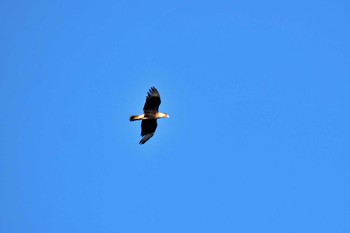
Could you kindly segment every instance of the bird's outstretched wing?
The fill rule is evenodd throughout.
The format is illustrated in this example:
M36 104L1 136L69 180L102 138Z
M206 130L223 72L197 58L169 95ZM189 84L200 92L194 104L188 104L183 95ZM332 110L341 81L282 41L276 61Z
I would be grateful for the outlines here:
M154 134L156 130L157 126L157 120L155 119L151 119L147 120L142 120L141 127L141 134L142 138L139 143L142 144L143 144L151 138Z
M161 101L159 93L155 87L151 87L151 88L147 94L146 101L143 109L145 113L146 112L158 112L159 104L160 106Z

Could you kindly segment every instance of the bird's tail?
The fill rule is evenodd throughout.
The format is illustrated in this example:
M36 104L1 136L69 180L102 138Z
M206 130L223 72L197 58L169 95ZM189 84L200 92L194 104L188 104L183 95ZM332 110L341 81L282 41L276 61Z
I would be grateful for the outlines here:
M143 116L144 115L132 115L134 116L130 116L130 121L133 121L142 120Z

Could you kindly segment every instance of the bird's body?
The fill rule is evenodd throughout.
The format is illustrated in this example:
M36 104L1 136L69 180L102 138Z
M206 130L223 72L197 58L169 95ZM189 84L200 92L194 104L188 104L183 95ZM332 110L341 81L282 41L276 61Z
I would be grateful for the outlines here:
M130 117L130 121L133 121L142 120L141 127L141 134L142 138L139 143L143 144L151 138L154 134L156 130L157 126L157 119L162 118L169 118L169 115L165 113L158 112L158 109L161 102L159 93L155 87L151 87L146 98L146 102L143 109L144 113L145 114L138 115L134 115Z

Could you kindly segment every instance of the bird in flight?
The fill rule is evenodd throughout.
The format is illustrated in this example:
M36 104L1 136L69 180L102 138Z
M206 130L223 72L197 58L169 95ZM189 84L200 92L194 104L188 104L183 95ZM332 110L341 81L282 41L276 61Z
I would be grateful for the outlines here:
M158 111L159 106L161 102L160 96L158 91L155 87L151 87L148 92L147 95L145 104L143 110L144 114L140 115L136 115L130 116L130 121L133 121L142 120L141 125L141 134L142 138L139 143L139 144L143 144L149 140L154 134L156 130L157 126L157 119L162 118L169 118L169 115L165 113L159 112Z

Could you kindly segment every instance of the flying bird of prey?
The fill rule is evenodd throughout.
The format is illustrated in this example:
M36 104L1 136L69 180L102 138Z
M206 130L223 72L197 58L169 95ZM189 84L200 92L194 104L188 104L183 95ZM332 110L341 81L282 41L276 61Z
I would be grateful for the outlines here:
M144 114L140 115L134 115L130 117L130 121L133 121L142 120L141 127L141 134L142 138L139 143L139 144L143 144L149 140L154 134L156 130L157 126L157 119L162 118L169 118L169 115L165 113L158 112L159 104L160 106L161 101L159 93L155 87L151 87L148 92L147 95L145 104L143 110Z

